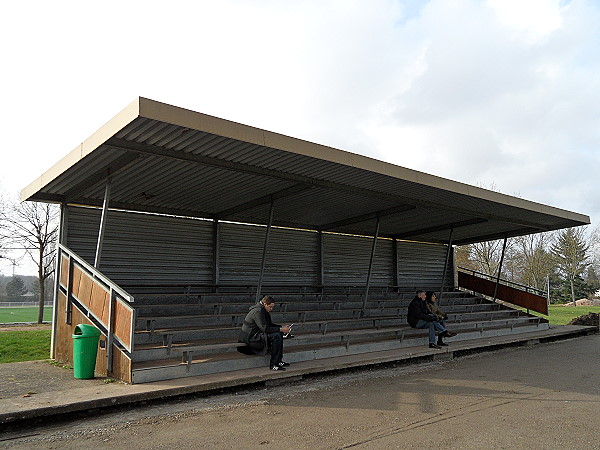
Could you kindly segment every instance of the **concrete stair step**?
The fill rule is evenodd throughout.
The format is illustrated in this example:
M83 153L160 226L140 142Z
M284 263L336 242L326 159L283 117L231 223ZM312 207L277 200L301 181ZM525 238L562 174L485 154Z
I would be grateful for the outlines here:
M267 367L269 357L251 356L230 352L211 355L203 355L199 358L184 362L179 359L171 359L156 361L137 362L133 364L132 379L133 383L139 383L162 380L259 367ZM339 356L397 349L405 347L415 347L427 344L427 336L415 336L408 339L389 338L389 339L351 342L347 345L343 344L312 345L300 346L286 350L285 358L289 363L318 359L322 359ZM547 323L527 321L511 327L497 326L466 331L453 338L449 343L472 339L476 339L535 331L548 328Z
M181 357L183 353L192 351L196 355L208 355L221 352L235 352L240 344L237 343L237 328L236 335L229 338L219 339L214 338L210 339L182 342L167 341L160 344L146 344L137 346L132 356L133 361L146 361L176 357ZM410 336L425 334L425 331L411 328L405 324L399 327L365 328L361 329L351 328L337 330L324 333L305 333L299 334L293 339L285 340L285 347L290 348L310 344L341 344L346 345L349 341L358 339L369 340L390 337L402 340ZM480 332L488 328L501 326L508 327L518 326L536 319L525 316L515 316L515 317L485 321L473 321L458 323L447 323L448 328L456 332L472 331L476 330Z

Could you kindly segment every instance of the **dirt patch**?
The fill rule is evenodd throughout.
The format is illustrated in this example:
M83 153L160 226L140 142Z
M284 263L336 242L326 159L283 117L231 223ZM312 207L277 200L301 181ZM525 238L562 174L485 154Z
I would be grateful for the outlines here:
M598 329L600 326L600 314L591 312L586 315L583 315L573 319L569 323L569 325L575 325L594 326Z
M571 307L574 306L600 306L600 300L592 299L579 299L581 300L576 300L575 305L571 302L566 303L559 306Z
M39 324L30 324L16 323L14 324L0 324L0 332L5 331L27 331L44 330L51 329L51 324L47 323Z

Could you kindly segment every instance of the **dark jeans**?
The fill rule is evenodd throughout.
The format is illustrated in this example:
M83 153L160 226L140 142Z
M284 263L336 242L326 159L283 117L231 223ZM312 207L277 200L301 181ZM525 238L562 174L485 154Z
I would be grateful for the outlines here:
M429 344L435 344L436 340L435 339L435 334L437 330L440 334L446 331L445 327L440 323L436 321L425 321L420 319L417 323L415 327L420 329L427 328L429 329Z
M282 362L283 354L283 335L280 331L279 332L267 334L267 340L271 355L270 364L270 368Z

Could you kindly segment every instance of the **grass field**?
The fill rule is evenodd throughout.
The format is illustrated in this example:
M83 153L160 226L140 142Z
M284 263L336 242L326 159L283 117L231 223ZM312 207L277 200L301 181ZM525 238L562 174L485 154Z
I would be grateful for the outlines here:
M45 359L49 359L51 330L30 330L26 331L4 331L0 332L0 363L27 361Z
M574 318L585 315L591 312L596 313L600 313L600 306L578 306L574 307L550 305L549 308L549 314L548 318L551 325L565 325L571 321Z
M38 307L9 307L11 308L0 307L0 323L30 322L37 322L38 316ZM52 320L52 307L45 306L44 311L44 315L43 320L48 322Z

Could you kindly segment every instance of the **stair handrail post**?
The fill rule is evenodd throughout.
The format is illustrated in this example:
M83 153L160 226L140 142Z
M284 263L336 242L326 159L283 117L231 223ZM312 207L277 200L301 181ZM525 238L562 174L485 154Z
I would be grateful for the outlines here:
M115 302L116 302L114 289L110 286L109 295L109 308L107 334L106 362L107 366L106 369L108 374L112 375L113 355L114 329L114 320Z
M498 268L496 282L494 292L493 301L496 302L497 296L498 287L500 280L501 273L507 242L507 236L505 235L503 243L503 245L500 262Z

